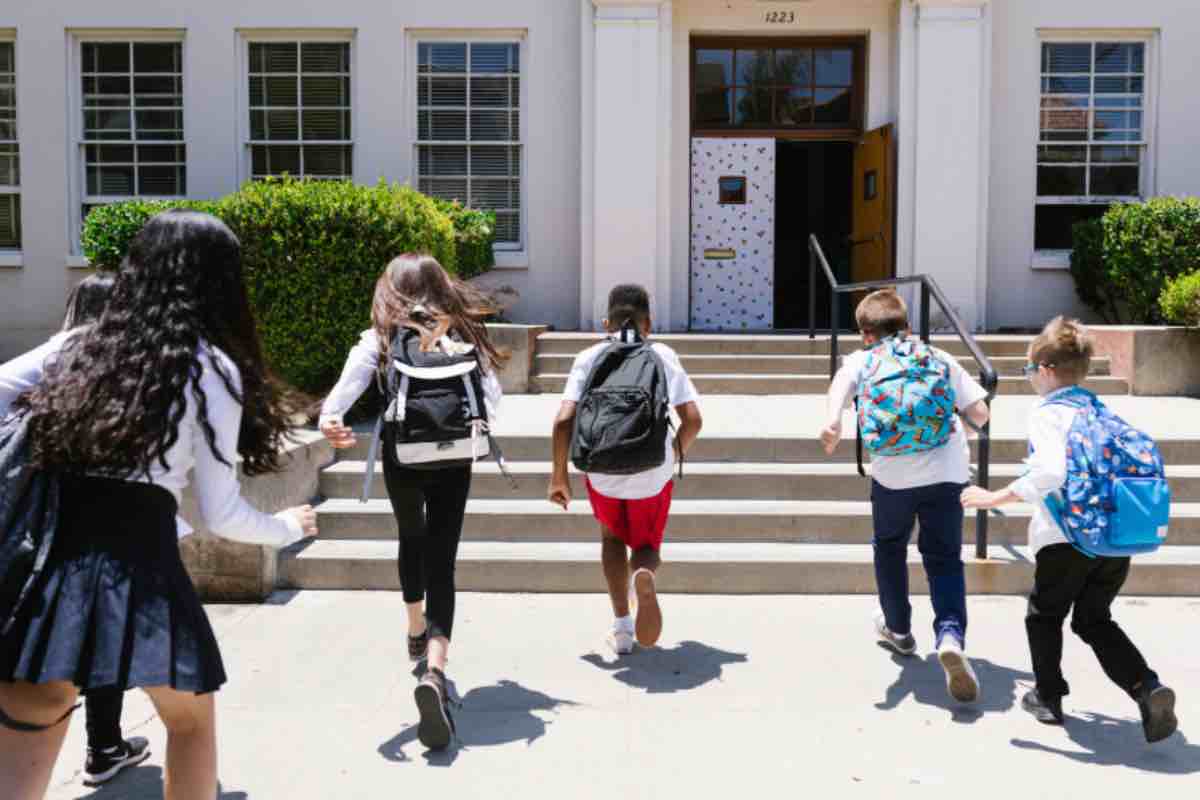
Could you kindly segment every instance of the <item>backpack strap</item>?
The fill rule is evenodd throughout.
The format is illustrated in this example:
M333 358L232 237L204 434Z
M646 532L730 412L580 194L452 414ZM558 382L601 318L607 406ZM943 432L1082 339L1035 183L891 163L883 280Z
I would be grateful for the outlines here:
M857 469L860 476L866 479L867 475L864 468L863 445L861 422L859 415L859 401L856 393L854 401L856 429L856 457Z
M385 418L389 421L403 420L403 416L398 417L403 399L406 403L409 382L408 375L399 375L391 362L401 344L401 336L398 331L392 341L389 362L385 368L385 377L380 386L385 398L385 406L377 418L369 448L360 502L365 504L369 501Z

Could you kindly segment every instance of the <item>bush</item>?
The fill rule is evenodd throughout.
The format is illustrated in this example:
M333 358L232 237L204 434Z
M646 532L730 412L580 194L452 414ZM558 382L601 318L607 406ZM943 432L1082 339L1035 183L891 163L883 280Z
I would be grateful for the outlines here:
M458 265L457 276L465 280L484 273L494 266L494 248L496 219L493 212L470 209L455 201L441 200L435 199L435 203L439 209L449 217L454 227Z
M1077 294L1084 304L1098 313L1105 322L1112 324L1119 322L1121 317L1116 295L1111 294L1112 285L1106 276L1103 253L1104 227L1102 219L1094 219L1074 224L1073 230L1073 248L1070 261L1070 272L1075 282Z
M154 201L135 200L94 207L89 213L84 223L81 234L81 246L83 254L94 267L103 270L116 270L124 257L132 240L151 217L161 212L174 208L187 208L212 214L218 214L218 203L213 201Z
M1093 230L1084 225L1076 227L1076 233L1083 231L1083 253L1077 273L1074 262L1072 268L1080 298L1109 321L1124 321L1139 324L1160 324L1163 320L1159 301L1168 281L1196 270L1200 265L1200 200L1193 198L1156 198L1144 203L1118 204L1111 207L1101 220L1102 234L1097 262ZM1110 318L1117 310L1121 311L1117 319Z
M1169 281L1160 299L1160 309L1164 318L1172 323L1194 327L1200 327L1200 270Z
M380 185L367 187L344 182L325 182L284 179L249 184L220 203L220 215L241 239L248 294L257 318L267 361L289 384L312 394L322 393L335 383L347 352L370 322L370 306L376 281L387 263L399 253L420 252L432 254L452 273L456 268L454 231L450 221L429 198L407 187Z

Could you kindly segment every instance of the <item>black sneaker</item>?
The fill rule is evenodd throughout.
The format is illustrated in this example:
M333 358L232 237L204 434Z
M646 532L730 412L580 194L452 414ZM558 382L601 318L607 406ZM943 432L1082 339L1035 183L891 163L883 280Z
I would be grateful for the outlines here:
M1061 698L1043 700L1035 688L1026 693L1022 699L1022 708L1034 716L1038 721L1048 725L1064 725L1064 716Z
M1141 714L1144 733L1147 742L1154 743L1170 737L1177 729L1178 723L1174 710L1176 699L1174 691L1155 680L1144 684L1138 692L1138 703Z
M422 745L432 750L438 751L446 749L452 741L455 731L454 724L450 714L444 672L432 667L422 677L414 692L414 697L420 716L418 728L418 738Z
M126 768L138 765L149 757L148 740L140 737L133 737L112 748L95 750L89 747L87 756L83 783L87 786L98 786L111 780Z
M911 633L900 635L893 633L887 626L883 615L879 615L875 621L875 629L878 641L887 648L902 656L910 656L914 654L916 649L916 641Z
M428 651L429 639L429 631L427 627L426 630L416 637L408 635L408 652L411 662L418 663L426 659Z

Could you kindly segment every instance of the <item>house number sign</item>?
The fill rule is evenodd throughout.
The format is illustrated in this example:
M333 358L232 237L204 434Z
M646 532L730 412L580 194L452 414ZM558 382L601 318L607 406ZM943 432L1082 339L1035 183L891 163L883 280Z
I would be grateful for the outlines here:
M796 23L796 13L793 11L768 11L764 13L764 22L768 24L784 25Z

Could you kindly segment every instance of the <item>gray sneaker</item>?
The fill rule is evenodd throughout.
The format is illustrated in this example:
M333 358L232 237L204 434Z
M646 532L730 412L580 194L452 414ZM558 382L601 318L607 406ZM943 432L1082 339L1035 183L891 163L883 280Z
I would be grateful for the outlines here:
M887 648L902 656L912 656L916 650L916 642L912 634L898 635L889 630L882 614L875 618L875 628L878 640Z

